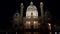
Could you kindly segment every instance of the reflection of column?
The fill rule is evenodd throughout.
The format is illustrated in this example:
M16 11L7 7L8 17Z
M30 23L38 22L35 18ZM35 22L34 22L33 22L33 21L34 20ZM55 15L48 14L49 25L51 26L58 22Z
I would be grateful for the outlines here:
M41 15L42 19L42 23L44 23L43 13L44 15L43 10L43 2L40 3Z
M20 11L21 11L20 21L22 24L23 20L23 6L24 8L23 3L21 3L21 7L20 5L21 9Z

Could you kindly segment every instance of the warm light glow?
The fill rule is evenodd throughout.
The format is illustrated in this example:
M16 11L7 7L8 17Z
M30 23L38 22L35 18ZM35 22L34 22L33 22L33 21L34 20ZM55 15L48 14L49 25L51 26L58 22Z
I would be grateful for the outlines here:
M49 26L52 26L50 25L52 24L48 23Z
M49 22L48 25L49 30L51 30L51 24Z
M38 22L39 21L34 21L34 24L37 24Z
M25 29L26 28L31 28L30 25L31 27L30 21L26 21Z
M26 21L26 24L30 24L30 21Z
M35 24L36 24L35 20L34 23Z
M27 6L26 17L29 16L38 16L38 12L36 6L33 5L33 3L32 1L28 7ZM32 5L34 6L31 6Z
M34 29L38 28L38 21L34 21L33 26Z
M36 11L27 11L26 13L26 17L29 16L38 16L38 12ZM33 13L33 15L30 14Z

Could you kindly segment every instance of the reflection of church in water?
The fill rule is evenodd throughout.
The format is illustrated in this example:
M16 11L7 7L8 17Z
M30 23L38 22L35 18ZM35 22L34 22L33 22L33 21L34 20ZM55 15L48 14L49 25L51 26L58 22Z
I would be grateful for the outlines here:
M46 13L44 15L43 7L44 5L42 1L40 4L41 16L38 16L38 11L36 6L32 4L34 3L32 1L29 6L28 6L26 11L26 15L27 16L23 17L23 9L24 7L22 2L20 7L21 9L20 10L20 14L18 11L14 14L13 19L13 28L16 24L18 26L16 27L22 26L23 29L31 29L33 26L33 29L37 29L41 27L40 26L46 22L47 24L49 21L50 16L48 11L44 12Z

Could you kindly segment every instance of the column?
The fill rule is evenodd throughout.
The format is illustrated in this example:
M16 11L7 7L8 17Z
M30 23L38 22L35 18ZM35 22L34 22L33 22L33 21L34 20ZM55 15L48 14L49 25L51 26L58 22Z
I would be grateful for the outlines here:
M43 2L41 2L40 5L41 13L42 23L44 23L44 18L43 7Z
M23 3L21 3L20 8L21 8L20 11L20 22L22 25L23 19L23 6L24 8Z

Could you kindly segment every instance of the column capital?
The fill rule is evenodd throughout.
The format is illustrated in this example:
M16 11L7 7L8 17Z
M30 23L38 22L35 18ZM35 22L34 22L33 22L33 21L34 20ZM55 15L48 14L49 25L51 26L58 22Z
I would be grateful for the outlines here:
M40 2L40 7L43 7L44 4L42 3L44 2Z
M24 7L22 2L20 5L20 7Z
M21 6L23 6L23 3L21 3Z

